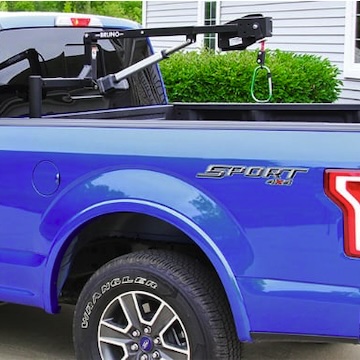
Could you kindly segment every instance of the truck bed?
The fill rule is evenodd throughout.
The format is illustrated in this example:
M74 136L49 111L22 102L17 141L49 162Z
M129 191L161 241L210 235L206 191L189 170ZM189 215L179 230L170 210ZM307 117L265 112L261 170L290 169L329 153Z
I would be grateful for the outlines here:
M294 122L317 123L359 123L360 119L360 105L356 104L352 105L346 104L219 104L209 103L203 104L181 103L175 103L171 105L164 105L130 108L123 108L98 111L92 111L44 116L44 118L83 119L105 119L138 120L167 120L190 121L239 121L246 122L250 121L273 122Z

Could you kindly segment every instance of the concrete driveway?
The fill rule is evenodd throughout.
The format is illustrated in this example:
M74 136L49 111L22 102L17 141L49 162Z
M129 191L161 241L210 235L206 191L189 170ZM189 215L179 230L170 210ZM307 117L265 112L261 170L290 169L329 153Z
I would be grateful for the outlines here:
M42 360L74 360L75 358L72 343L72 315L73 311L72 307L64 307L61 315L50 315L39 309L10 304L0 305L0 360L23 360L27 359Z
M0 309L0 360L75 360L72 342L72 318L73 308L69 306L65 307L60 315L49 315L38 309L14 305L2 305ZM345 344L315 344L293 343L264 343L260 344L248 344L244 346L244 360L337 360L341 359L352 360L360 359L360 346Z

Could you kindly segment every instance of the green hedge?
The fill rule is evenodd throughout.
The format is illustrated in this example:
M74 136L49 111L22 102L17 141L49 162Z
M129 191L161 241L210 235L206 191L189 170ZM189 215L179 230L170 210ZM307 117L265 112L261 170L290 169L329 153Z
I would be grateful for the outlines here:
M205 50L201 52L184 52L175 54L160 64L170 102L254 102L250 91L253 72L256 67L257 51L230 52L222 54L217 54L212 51ZM270 102L279 103L325 103L334 102L339 96L342 83L338 78L339 70L327 60L314 55L302 55L277 50L273 51L267 51L265 64L270 68L272 74L273 90L273 96ZM257 98L262 99L267 98L268 90L268 84L265 70L260 70L258 74L254 87Z

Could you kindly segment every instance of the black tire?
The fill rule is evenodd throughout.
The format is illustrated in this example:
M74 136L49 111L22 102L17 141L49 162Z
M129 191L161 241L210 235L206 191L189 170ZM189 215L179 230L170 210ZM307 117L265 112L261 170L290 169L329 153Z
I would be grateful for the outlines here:
M122 256L106 264L93 275L83 289L76 306L73 328L76 359L91 360L104 359L108 360L125 358L132 359L149 359L157 358L182 360L195 359L240 359L241 345L237 338L228 304L217 278L210 270L195 259L174 252L150 250Z
M146 69L135 74L130 77L131 87L136 90L134 92L136 95L136 102L140 105L153 105L166 104L166 98L163 85L156 66L153 66Z

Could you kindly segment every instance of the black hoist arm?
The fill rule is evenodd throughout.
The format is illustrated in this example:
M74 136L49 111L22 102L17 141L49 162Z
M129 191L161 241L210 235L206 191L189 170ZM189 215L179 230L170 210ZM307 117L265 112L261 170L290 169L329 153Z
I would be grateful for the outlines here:
M171 54L184 48L195 42L197 34L206 34L215 33L219 34L218 39L218 46L221 51L240 50L244 50L249 46L265 38L272 36L272 19L258 14L249 16L234 20L223 25L201 26L170 27L166 28L149 28L125 30L114 30L86 33L84 37L85 53L88 67L92 78L97 84L101 93L104 94L110 91L118 88L118 84L129 76L141 70L166 58ZM108 39L141 38L169 36L177 36L182 35L186 36L186 40L182 43L172 48L163 50L148 57L137 63L126 68L115 74L110 74L101 78L97 78L96 62L97 44L99 40Z

